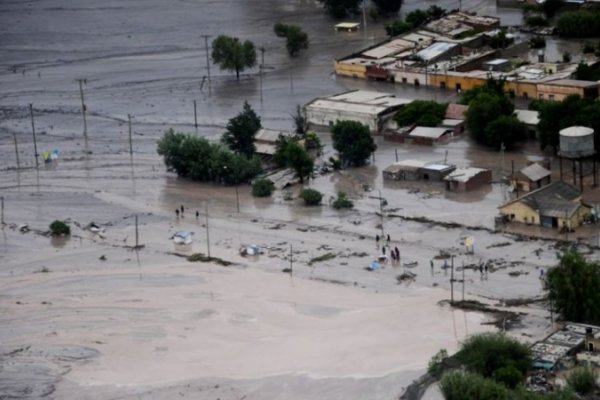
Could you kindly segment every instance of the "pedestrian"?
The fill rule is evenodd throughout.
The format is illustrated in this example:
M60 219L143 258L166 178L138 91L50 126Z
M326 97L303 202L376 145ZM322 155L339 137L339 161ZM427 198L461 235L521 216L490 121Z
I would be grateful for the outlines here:
M433 274L434 268L434 263L432 258L430 261L430 265L432 274Z
M480 263L479 268L480 274L483 274L483 265L481 264Z
M391 240L389 233L387 236L387 243L389 244Z
M184 207L185 206L181 205L180 210L181 210L181 214L185 213L184 212Z
M376 236L376 242L379 243L379 240L380 238L378 234Z
M200 215L198 210L196 210L195 214L197 221L199 219L199 215Z
M176 208L175 211L177 219L179 216L179 209Z
M487 276L488 270L488 263L486 263L484 267L484 269Z
M395 251L397 259L400 260L400 252L398 248L396 247L395 246Z
M386 247L384 246L386 245L382 246L382 253L385 257L386 251Z

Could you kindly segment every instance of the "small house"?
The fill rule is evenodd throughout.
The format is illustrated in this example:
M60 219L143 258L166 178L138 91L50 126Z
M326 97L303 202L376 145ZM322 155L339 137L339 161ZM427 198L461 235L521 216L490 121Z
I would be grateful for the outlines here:
M518 171L513 178L512 186L516 189L517 193L521 191L526 192L541 188L551 182L551 171L545 168L538 163L533 163Z
M354 32L358 30L360 26L360 23L350 22L341 22L343 23L339 23L334 26L335 31L339 31Z
M441 182L449 174L457 168L452 165L443 164L439 163L431 163L433 164L428 164L423 167L421 173L421 178L424 180L434 181Z
M453 134L454 136L463 134L464 133L465 127L465 121L460 119L444 119L441 124L440 126L444 128L451 129L453 130Z
M582 224L585 218L589 216L592 208L581 201L581 193L577 188L562 181L557 181L530 192L511 201L499 207L500 214L504 216L510 221L532 224L555 228L560 227L564 227L572 229Z
M449 141L453 136L454 131L451 129L443 127L427 127L417 126L409 133L406 142L415 144L424 145L428 145L430 146L434 144L443 143Z
M455 192L465 192L477 189L482 186L491 184L492 178L492 171L487 169L470 167L466 168L457 168L443 179L446 183L446 189Z
M279 135L290 138L294 136L291 133L278 130L269 129L261 128L255 136L255 140L256 154L263 156L273 156L276 151L276 144L278 139L281 136Z
M444 118L446 119L461 120L465 120L465 114L468 109L468 106L460 104L455 103L451 103L447 106Z
M417 160L402 160L391 165L386 168L382 172L384 179L397 180L409 180L411 181L420 180L422 176L422 169L426 164L426 162Z

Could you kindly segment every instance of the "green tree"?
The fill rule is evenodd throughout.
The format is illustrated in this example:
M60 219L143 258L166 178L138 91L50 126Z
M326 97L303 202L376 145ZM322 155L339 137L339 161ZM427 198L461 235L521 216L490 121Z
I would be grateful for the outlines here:
M600 13L597 11L591 11L580 9L581 10L566 12L560 15L556 24L556 30L559 36L570 38L577 38L594 37L600 35Z
M364 125L359 122L345 120L343 121L338 121L331 127L333 145L334 149L339 153L339 158L344 164L352 166L363 166L369 157L377 148L370 133L368 126Z
M558 266L550 269L546 275L544 287L550 306L559 313L564 320L594 324L600 324L600 265L596 262L588 261L579 253L571 248L560 255Z
M440 18L446 14L446 9L434 4L429 7L426 11L430 18L434 20Z
M381 15L397 15L403 3L403 0L371 0Z
M286 153L287 165L294 170L295 176L299 178L301 184L303 183L305 178L310 177L314 167L314 163L313 161L305 149L295 141L290 141L287 145L285 152Z
M552 19L556 14L559 9L563 7L565 1L561 0L546 0L539 5L539 6L541 10L548 19Z
M597 376L594 370L588 367L579 367L570 371L567 376L567 385L571 388L576 392L581 395L586 395L593 391L597 387L596 380Z
M335 18L341 18L345 17L349 15L355 15L359 13L359 6L362 0L317 0L323 4L325 9L326 13Z
M337 192L337 196L334 200L332 204L333 208L338 209L353 208L354 204L348 197L346 193L341 191Z
M429 14L425 11L418 9L410 12L406 15L405 20L408 23L414 28L416 28L424 24L430 20L431 18Z
M57 236L70 235L70 227L65 222L58 220L54 220L49 226L50 231L53 236Z
M253 155L256 150L254 142L255 142L255 136L261 127L262 127L260 118L246 101L244 102L243 109L237 116L229 120L226 127L226 131L223 135L222 140L233 152L244 154L249 157Z
M490 46L495 49L503 49L507 47L514 42L513 38L507 36L504 30L500 30L496 35L490 37Z
M252 195L256 197L270 197L274 190L274 184L271 180L264 178L260 178L255 180L252 184Z
M506 150L512 150L518 142L526 141L527 137L527 129L525 125L514 116L501 115L484 128L485 144L495 148L500 149L503 143Z
M305 148L308 150L320 150L322 146L321 141L317 133L313 131L309 131L306 133L305 140Z
M425 126L434 127L439 125L443 120L446 112L447 104L441 104L434 101L422 100L416 100L401 108L393 118L400 127L407 126L415 124L419 126Z
M384 25L385 30L388 36L393 37L409 31L413 29L412 25L402 20L395 20Z
M287 166L287 148L289 143L294 140L288 135L279 134L275 144L275 152L273 156L273 161L276 166L280 168Z
M542 16L538 15L534 15L526 18L525 23L526 25L530 26L539 27L543 27L548 26L548 20Z
M493 377L495 373L503 368L510 367L514 368L523 377L530 365L531 360L529 347L501 333L486 333L484 334L474 335L466 339L457 355L459 361L465 366L468 371L479 374L487 378Z
M211 56L214 63L220 66L221 70L235 71L237 80L239 80L239 74L247 68L250 68L256 65L256 51L253 43L247 40L242 42L237 38L224 35L219 35L212 43L212 51Z
M557 152L559 141L559 131L569 126L578 125L588 126L595 129L597 125L600 129L600 123L594 119L599 116L600 108L600 104L588 99L584 99L577 95L569 95L562 102L548 101L542 101L538 103L539 119L538 127L540 134L540 147L544 149L549 146L553 148Z
M495 95L490 92L481 92L469 103L469 107L465 114L466 125L475 141L481 144L490 146L494 146L498 143L489 134L498 132L497 130L491 131L486 128L500 117L512 114L514 107L511 101L505 95L501 96Z
M460 372L452 372L445 375L440 382L439 387L445 400L506 400L510 398L508 389L502 385L490 379L485 378L477 374Z
M314 189L308 188L302 190L300 194L300 198L302 198L306 206L307 205L312 206L319 205L321 202L323 196L322 193Z
M294 126L294 130L297 135L303 136L307 133L308 127L308 122L301 106L297 104L295 115L292 115Z
M497 96L505 96L504 88L506 80L505 78L499 78L497 79L490 76L483 85L475 87L464 92L461 97L460 103L465 105L469 105L473 99L483 92L491 94ZM504 112L508 115L514 110L510 109Z
M286 38L286 48L290 56L294 56L298 54L301 50L308 48L309 44L308 36L299 26L293 25L286 25L281 23L277 23L274 27L274 31L277 36Z

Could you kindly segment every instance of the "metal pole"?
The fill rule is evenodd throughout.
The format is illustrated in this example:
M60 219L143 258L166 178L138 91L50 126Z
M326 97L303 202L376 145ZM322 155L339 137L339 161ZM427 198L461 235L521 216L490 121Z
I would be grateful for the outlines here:
M237 207L237 211L239 214L240 210L240 205L239 194L238 187L236 184L235 189L236 195Z
M14 141L16 158L17 166L18 171L20 168L20 162L18 148L17 138L15 133L13 133L13 137Z
M453 285L454 283L454 261L453 263L454 256L451 256L451 276L450 280L451 288L451 305L455 304L454 303Z
M260 47L261 55L261 63L259 67L260 83L260 99L262 105L263 99L263 77L264 57L265 49L264 47Z
M4 197L2 196L0 196L1 208L0 219L0 223L2 227L3 229L5 224L4 219Z
M396 148L395 150L395 157L397 163L398 161L398 153Z
M130 155L131 157L133 153L132 142L132 125L131 116L132 115L128 114L128 125L129 139L129 143ZM137 219L137 216L136 217Z
M137 249L139 246L139 241L138 224L138 216L136 213L135 218L135 248Z
M379 198L380 213L381 219L381 233L382 239L383 241L384 231L384 225L383 216L382 199L381 192L378 188Z
M362 3L362 10L363 16L364 30L365 36L367 32L367 27L366 10L366 0L363 0Z
M31 121L34 145L34 152L36 167L37 168L39 167L38 154L36 136L34 120L33 111L33 105L30 103L29 105Z
M86 79L77 79L79 86L81 102L82 113L84 125L84 136L87 141L87 130L86 111L86 106L84 101L83 84L84 83L86 83Z
M293 64L290 63L290 90L292 94L293 92L293 83L292 66Z
M201 35L204 39L205 43L206 62L207 70L208 82L209 90L209 95L210 97L212 93L211 88L211 84L210 65L209 58L208 41L209 35Z
M464 260L462 263L462 299L464 302L465 298L465 277Z
M197 120L197 104L196 100L193 100L194 110L194 125L197 130L198 125Z
M293 246L294 245L290 244L290 276L292 276L293 272Z
M210 251L210 245L209 232L208 213L208 202L205 202L205 224L206 228L207 244L207 254L209 259L211 258Z

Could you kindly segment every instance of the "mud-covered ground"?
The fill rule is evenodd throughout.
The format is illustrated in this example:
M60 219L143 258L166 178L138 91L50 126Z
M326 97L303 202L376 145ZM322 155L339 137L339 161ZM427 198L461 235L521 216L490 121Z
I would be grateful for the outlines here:
M493 232L496 207L510 195L500 183L469 195L447 194L441 186L382 182L381 172L396 156L488 167L508 172L511 160L518 166L542 158L534 143L506 156L480 149L463 139L438 147L396 146L379 139L373 165L315 177L308 185L324 192L326 199L343 189L355 202L355 210L339 212L325 205L309 208L277 191L271 199L252 198L249 186L239 186L239 213L235 188L189 182L168 174L155 151L157 138L169 127L193 133L193 100L198 101L198 134L216 139L229 119L239 111L244 100L251 102L268 128L289 128L295 107L315 97L357 88L394 92L404 97L452 100L452 94L334 77L331 60L379 41L384 35L381 21L353 34L333 33L333 24L312 1L110 1L106 2L42 0L0 3L0 195L5 200L0 245L0 397L75 399L171 399L175 397L245 399L392 399L425 370L429 357L443 347L453 352L467 334L496 329L491 315L451 309L441 301L450 299L450 273L439 253L454 254L455 278L464 281L464 296L504 310L506 300L541 297L540 272L556 262L556 242ZM203 33L214 37L223 33L247 38L266 48L262 93L257 68L244 72L240 80L211 66L212 86L207 88ZM549 316L540 303L508 308L524 316L506 324L512 334L530 342L551 329ZM274 21L300 24L310 35L311 47L302 57L289 61L282 41L271 34ZM373 272L365 269L382 251L374 239L383 232L401 252L401 261ZM33 103L38 151L60 150L59 161L36 168L28 104ZM68 220L73 232L69 239L47 237L48 224L56 219ZM88 136L83 135L78 83L79 78L87 78L84 90L88 112ZM189 262L181 256L210 251L211 256L234 263L226 267L215 263ZM194 244L177 248L169 238L178 230L194 231ZM240 246L258 243L265 253L253 258L239 256ZM492 2L463 2L464 7L496 14ZM127 113L133 116L133 157L129 156ZM474 254L467 254L459 240L469 235L475 238ZM328 133L321 131L326 158L333 154ZM84 229L92 220L104 230L101 236ZM588 242L597 243L595 232L577 231ZM135 215L139 221L138 242L144 246L135 252ZM454 298L463 298L463 284L454 284ZM491 263L487 274L474 268L482 261ZM183 205L187 211L178 219L173 210ZM406 2L405 11L422 6L418 2ZM15 136L21 169L16 169ZM380 193L387 203L380 214ZM410 272L416 279L397 280ZM501 17L516 19L509 11Z

